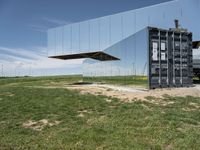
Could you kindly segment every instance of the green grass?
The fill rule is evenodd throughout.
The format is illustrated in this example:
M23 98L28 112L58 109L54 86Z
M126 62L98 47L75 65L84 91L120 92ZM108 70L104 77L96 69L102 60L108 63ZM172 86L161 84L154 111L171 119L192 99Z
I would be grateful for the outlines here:
M0 84L2 85L10 83L20 83L18 82L25 83L29 83L33 82L38 85L38 84L50 82L59 82L66 81L66 78L68 83L73 83L83 81L83 82L94 83L98 82L99 83L104 83L118 85L125 85L132 86L130 85L136 86L147 87L148 82L147 77L143 76L123 76L105 77L84 77L81 75L74 75L72 76L60 76L42 77L27 77L9 78L0 78Z
M70 91L66 89L35 88L34 85L49 85L55 82L68 83L77 82L81 77L62 77L25 78L11 79L0 79L0 150L15 149L19 150L26 149L36 150L51 149L85 149L89 150L100 149L154 149L178 149L182 150L195 149L199 149L200 145L200 110L191 103L200 106L200 98L188 97L182 98L165 96L162 103L169 103L169 105L157 105L152 103L153 97L148 97L149 102L138 101L133 103L123 103L116 99L109 98L104 96L82 95L75 91ZM62 121L59 125L51 126L47 126L41 131L36 131L22 126L23 123L29 120L37 121L43 119L47 119L51 121ZM80 111L83 111L83 117L79 117ZM107 102L106 99L111 99L111 102Z
M70 75L72 76L68 75L70 76L58 76L42 77L19 77L15 78L15 77L0 78L0 85L11 84L16 84L14 83L20 84L29 83L27 84L32 84L36 85L40 84L40 85L44 83L55 82L62 82L67 80L68 83L72 83L77 82L83 79L82 75Z
M85 77L82 79L86 82L95 82L106 83L120 85L136 86L147 87L148 83L147 77L143 76L116 76L112 77Z

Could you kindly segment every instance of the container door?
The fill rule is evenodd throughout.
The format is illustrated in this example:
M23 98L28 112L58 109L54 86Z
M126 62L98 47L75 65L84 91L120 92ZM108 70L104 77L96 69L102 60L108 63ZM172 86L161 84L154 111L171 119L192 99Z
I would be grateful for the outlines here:
M149 82L150 88L163 88L168 87L169 83L169 73L168 66L169 60L168 55L168 32L166 31L162 31L155 29L153 29L149 31L150 43L150 48L149 53L150 59L149 57L150 62L149 63Z
M178 87L182 87L191 86L192 84L192 68L193 70L192 63L192 36L190 33L184 32L179 32L155 29L153 28L149 30L149 84L149 88L151 89L155 88Z

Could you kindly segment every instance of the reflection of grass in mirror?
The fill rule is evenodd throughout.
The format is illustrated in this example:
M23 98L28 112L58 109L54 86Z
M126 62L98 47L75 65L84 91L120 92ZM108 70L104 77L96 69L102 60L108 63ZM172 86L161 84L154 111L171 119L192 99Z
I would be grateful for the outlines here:
M114 77L109 76L107 77L84 77L83 80L85 82L93 82L104 83L111 84L126 85L134 85L138 86L147 87L148 81L147 76L112 76Z
M193 77L193 83L196 84L200 84L200 81L198 77Z
M36 86L36 84L40 84L45 81L54 82L62 82L66 81L68 83L79 83L83 82L94 83L96 82L101 83L113 84L118 85L127 85L131 86L131 85L135 86L146 87L148 86L148 77L146 76L116 76L110 77L112 76L102 77L84 77L81 75L67 75L65 76L60 76L42 77L16 77L18 78L10 77L0 77L0 85L5 85L3 84L11 83L13 84L17 82L21 82L21 84L29 84L30 82L34 82ZM193 79L194 84L200 84L199 78L195 77Z
M71 83L79 82L83 80L82 75L68 75L64 76L57 76L41 77L14 77L0 78L0 85L5 85L10 83L13 84L17 83L18 85L19 83L21 84L34 85L32 84L37 85L42 85L44 83L46 84L52 82L62 82L60 83L66 82L70 84Z
M2 85L10 83L15 84L15 83L19 83L25 85L25 84L28 85L34 83L35 87L37 85L41 85L44 83L46 84L51 82L60 83L65 83L71 84L75 83L79 84L83 82L88 83L102 83L106 84L123 85L127 85L132 86L130 85L136 86L147 87L148 81L147 77L145 76L116 76L98 77L84 77L81 75L70 75L66 76L60 76L42 77L26 77L8 78L0 78L0 84Z

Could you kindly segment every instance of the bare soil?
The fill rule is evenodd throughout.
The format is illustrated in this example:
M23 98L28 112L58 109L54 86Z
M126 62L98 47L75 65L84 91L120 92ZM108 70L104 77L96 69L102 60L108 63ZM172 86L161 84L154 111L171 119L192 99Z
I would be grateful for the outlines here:
M137 100L145 100L149 97L153 97L158 99L155 100L158 100L163 98L163 96L169 95L167 96L177 97L175 96L182 97L191 96L196 97L200 97L200 87L199 85L194 87L186 88L181 88L163 89L149 90L141 89L126 87L120 87L120 89L119 91L119 87L116 86L116 88L113 86L112 90L109 86L109 89L106 84L105 86L99 85L83 85L79 86L73 85L75 86L66 86L67 89L71 89L80 91L81 94L87 94L100 95L104 95L109 97L118 98L126 102L129 102ZM110 102L110 100L106 100L109 102Z
M35 87L38 88L62 88L72 90L76 90L80 92L81 94L85 94L102 95L114 98L117 98L124 102L132 102L138 100L146 101L149 97L153 97L154 98L151 102L155 104L167 105L172 103L174 102L164 102L161 100L164 96L179 97L193 96L194 97L200 97L200 85L195 85L194 87L184 88L174 88L162 89L148 90L144 88L133 87L121 86L105 84L87 84L83 85L79 84L79 85L59 84L53 84L55 85L37 86ZM109 103L110 102L111 102L110 98L105 100ZM80 117L82 116L84 115L80 115Z
M40 131L44 129L44 127L49 126L51 127L57 125L61 123L60 121L50 121L46 119L44 119L37 121L29 120L26 122L24 122L22 126L25 128L28 128L33 130Z

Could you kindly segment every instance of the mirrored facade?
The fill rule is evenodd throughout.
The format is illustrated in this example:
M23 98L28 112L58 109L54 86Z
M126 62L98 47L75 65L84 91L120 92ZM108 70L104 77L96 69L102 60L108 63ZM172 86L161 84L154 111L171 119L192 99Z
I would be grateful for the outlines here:
M83 66L84 73L83 71L84 76L128 76L132 75L139 76L147 76L147 68L148 54L147 56L148 50L148 33L147 28L146 28L142 30L117 43L110 47L104 50L104 52L108 54L116 57L120 59L120 60L101 61L89 59L85 59Z
M156 5L133 10L103 17L69 25L59 27L48 30L48 55L53 56L75 54L93 52L104 51L104 52L120 59L116 61L100 61L92 59L85 59L83 66L83 76L128 76L133 75L146 76L148 68L147 65L147 52L145 51L147 47L147 38L145 33L148 26L166 29L174 28L174 20L178 19L182 28L184 28L193 33L193 40L200 40L200 21L199 17L200 11L200 0L176 0Z

